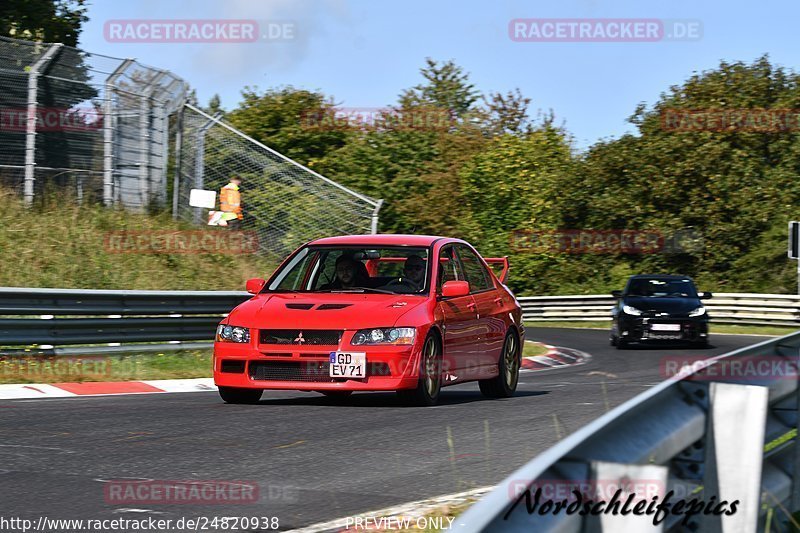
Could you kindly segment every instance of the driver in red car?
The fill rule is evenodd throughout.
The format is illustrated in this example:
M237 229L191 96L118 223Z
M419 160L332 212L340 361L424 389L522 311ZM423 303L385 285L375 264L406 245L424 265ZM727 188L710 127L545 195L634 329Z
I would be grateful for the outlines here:
M403 271L404 275L402 279L412 285L415 291L419 291L423 286L425 278L426 264L424 260L418 255L410 255L406 260Z
M415 254L407 256L403 269L403 276L391 281L382 288L394 292L401 293L416 293L423 289L425 283L426 263L422 257Z

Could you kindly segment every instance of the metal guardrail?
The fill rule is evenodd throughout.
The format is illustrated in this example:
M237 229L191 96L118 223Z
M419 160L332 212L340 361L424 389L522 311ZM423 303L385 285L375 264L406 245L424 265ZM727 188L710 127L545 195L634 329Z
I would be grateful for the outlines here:
M0 326L0 345L8 346L27 345L65 345L142 342L211 340L218 322L233 308L251 296L247 292L225 291L128 291L18 288L0 288ZM39 314L40 318L15 318Z
M800 296L790 295L741 293L714 293L713 298L703 302L713 323L732 324L779 325L800 326ZM609 295L576 295L574 296L539 296L518 298L523 310L523 316L526 321L610 321L611 317L610 311L617 301Z
M32 288L0 288L0 346L61 345L177 341L211 341L216 323L231 309L249 297L248 293L236 291L133 291ZM800 296L760 294L718 293L705 302L714 323L781 325L800 325ZM603 295L579 296L541 296L519 298L525 321L609 321L614 299ZM36 315L41 318L27 318Z
M600 417L524 465L457 519L458 531L535 531L539 532L626 531L787 531L791 513L800 510L800 446L796 445L799 397L797 369L800 361L800 332L705 360L696 371L672 377ZM544 496L530 515L527 506L536 504L534 489L571 486L582 483L593 489L614 484L619 487L632 487L635 482L661 486L657 492L662 496L671 489L673 506L679 498L721 502L739 500L738 510L730 516L717 516L703 512L682 523L686 515L670 515L656 528L653 523L653 515L573 514L548 512L540 514L545 502ZM750 368L761 369L755 375L746 370Z

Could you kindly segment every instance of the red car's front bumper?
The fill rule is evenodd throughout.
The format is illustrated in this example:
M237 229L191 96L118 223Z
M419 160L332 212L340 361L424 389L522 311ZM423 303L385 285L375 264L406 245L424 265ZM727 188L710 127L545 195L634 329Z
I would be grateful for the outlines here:
M365 346L342 348L355 352L366 352L367 366L365 379L330 378L329 373L329 352L338 351L338 347L288 345L284 346L263 346L225 342L216 342L214 346L213 369L214 381L217 386L248 388L316 391L335 390L364 391L391 391L416 387L418 382L418 341L410 346Z

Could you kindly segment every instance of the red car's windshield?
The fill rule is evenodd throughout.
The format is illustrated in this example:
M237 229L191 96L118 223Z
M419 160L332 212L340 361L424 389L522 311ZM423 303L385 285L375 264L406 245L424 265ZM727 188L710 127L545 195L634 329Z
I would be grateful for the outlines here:
M429 249L422 247L381 247L307 246L302 249L274 275L264 292L361 292L399 294L424 294L428 292L430 274Z

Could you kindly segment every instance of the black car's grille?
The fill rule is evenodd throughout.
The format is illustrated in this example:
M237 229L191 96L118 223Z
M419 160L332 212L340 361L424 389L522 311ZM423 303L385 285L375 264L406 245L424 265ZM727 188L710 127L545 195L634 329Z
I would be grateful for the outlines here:
M647 310L643 310L641 317L644 318L650 318L668 320L689 318L687 312L681 313L668 313L661 311Z
M334 346L338 346L342 335L343 331L339 330L302 330L298 329L286 330L271 329L273 330L260 330L260 344L280 345L317 346L317 345Z
M249 375L252 380L259 380L317 382L330 382L334 381L329 375L329 362L323 362L308 361L298 362L270 361L254 361L249 364Z
M329 373L329 361L303 361L299 362L277 361L251 361L247 370L251 379L261 381L290 381L313 382L329 382L342 381L342 378L330 378ZM367 376L390 376L391 372L387 362L367 363Z

